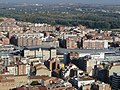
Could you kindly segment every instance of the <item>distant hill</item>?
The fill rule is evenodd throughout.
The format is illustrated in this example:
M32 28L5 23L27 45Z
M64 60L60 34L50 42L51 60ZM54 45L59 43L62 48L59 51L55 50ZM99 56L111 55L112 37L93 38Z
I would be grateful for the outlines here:
M103 4L112 5L120 5L120 0L0 0L0 3L77 3L90 4L102 4L105 5Z

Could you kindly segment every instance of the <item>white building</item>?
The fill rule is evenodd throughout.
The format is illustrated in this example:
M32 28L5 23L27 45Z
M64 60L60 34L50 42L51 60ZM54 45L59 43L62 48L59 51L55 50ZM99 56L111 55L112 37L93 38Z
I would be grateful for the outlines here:
M70 80L70 82L74 85L72 86L77 86L79 88L82 86L94 83L96 81L94 79L89 77L90 76L84 76L80 77L77 77Z
M18 67L16 66L8 66L7 69L9 72L9 74L16 75L18 74Z

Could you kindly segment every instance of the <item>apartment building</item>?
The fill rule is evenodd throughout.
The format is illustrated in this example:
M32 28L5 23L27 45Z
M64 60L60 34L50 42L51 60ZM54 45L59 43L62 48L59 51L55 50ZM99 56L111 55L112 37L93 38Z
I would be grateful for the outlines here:
M20 65L8 66L7 67L7 71L10 73L8 74L15 75L28 75L30 72L30 65L26 64L18 64Z
M17 46L38 46L42 44L42 40L41 37L43 37L43 33L42 35L40 34L19 34L17 35L13 35L11 39L11 43Z
M30 47L26 48L23 50L23 56L26 57L39 57L40 59L47 60L53 58L57 57L56 56L56 49L54 48L46 48L32 47L28 48Z
M97 39L85 39L84 38L82 47L85 49L101 49L108 48L108 41L107 40Z

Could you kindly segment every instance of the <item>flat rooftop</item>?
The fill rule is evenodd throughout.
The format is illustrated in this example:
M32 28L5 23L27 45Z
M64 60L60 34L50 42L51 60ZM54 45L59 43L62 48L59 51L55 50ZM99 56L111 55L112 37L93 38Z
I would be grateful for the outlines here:
M81 53L88 53L92 54L95 53L102 53L100 52L107 53L115 53L119 51L119 48L107 49L68 49L60 48L56 48L57 50L57 52L62 53L76 52Z

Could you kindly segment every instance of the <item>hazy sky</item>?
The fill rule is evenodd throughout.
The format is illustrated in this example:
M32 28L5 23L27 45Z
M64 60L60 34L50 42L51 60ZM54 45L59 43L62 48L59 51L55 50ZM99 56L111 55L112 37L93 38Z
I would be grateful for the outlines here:
M0 3L8 2L15 3L20 2L21 3L25 3L23 2L28 3L29 2L30 3L34 3L38 2L39 3L77 3L90 4L115 4L120 5L120 0L0 0Z

